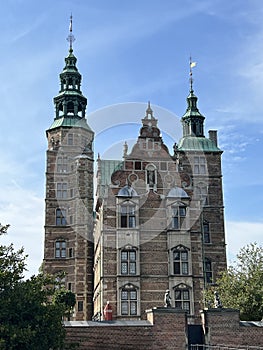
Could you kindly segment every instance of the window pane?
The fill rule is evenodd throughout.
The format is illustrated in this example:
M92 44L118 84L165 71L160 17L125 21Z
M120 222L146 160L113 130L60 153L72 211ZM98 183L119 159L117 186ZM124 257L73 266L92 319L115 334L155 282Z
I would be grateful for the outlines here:
M179 290L175 290L175 300L181 300L181 291Z
M130 251L130 255L129 253L130 257L130 260L135 261L136 259L136 252L134 251Z
M130 307L130 314L133 315L137 315L137 302L133 302L135 301L131 302Z
M174 251L174 260L180 260L180 252L178 251Z
M194 173L199 174L199 165L194 165Z
M121 305L121 314L124 315L128 315L128 302L122 302Z
M134 206L130 206L128 207L129 213L129 215L135 215L135 207Z
M60 250L56 249L55 256L57 258L61 257L60 256Z
M137 298L137 294L136 290L132 290L134 291L130 291L130 299L132 300L136 300Z
M121 254L121 260L128 260L128 252L126 251L122 251Z
M122 262L121 265L121 274L127 274L128 272L128 263L126 262L127 263Z
M178 217L173 217L173 228L178 229L179 227L179 222Z
M188 290L184 290L182 293L182 299L185 300L189 300L189 291Z
M181 256L182 260L186 261L187 259L188 261L188 252L187 251L183 251L182 253L181 251Z
M183 262L182 265L182 274L187 275L188 273L188 263L187 262Z
M189 314L190 310L190 302L183 302L183 306L182 304L184 310L186 310Z
M129 219L129 227L135 227L136 226L135 223L135 217L134 216L130 216Z
M61 250L61 257L64 258L66 257L66 250Z
M129 273L132 274L136 274L136 263L134 262L130 262L130 265L129 268L130 266L129 271L130 269Z
M127 227L127 216L121 216L121 227Z
M121 209L121 214L127 214L127 206L122 206Z
M186 215L186 208L184 207L179 207L179 212L181 217L185 217Z
M121 295L121 299L124 300L128 300L128 291L122 290Z
M180 262L174 262L174 274L180 274Z

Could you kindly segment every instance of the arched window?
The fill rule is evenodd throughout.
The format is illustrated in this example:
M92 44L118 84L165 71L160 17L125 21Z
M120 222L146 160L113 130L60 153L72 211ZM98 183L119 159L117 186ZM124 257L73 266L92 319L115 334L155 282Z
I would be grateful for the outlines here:
M130 284L125 286L121 289L120 295L121 301L121 315L126 316L133 316L137 315L138 311L138 293L136 288Z
M176 247L175 247L173 251L173 273L177 275L188 275L189 273L189 249L181 245Z

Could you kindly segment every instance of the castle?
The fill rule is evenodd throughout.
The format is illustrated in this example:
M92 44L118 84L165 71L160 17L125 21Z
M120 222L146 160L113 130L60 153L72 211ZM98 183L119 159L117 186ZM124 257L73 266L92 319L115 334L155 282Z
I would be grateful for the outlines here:
M217 132L211 129L205 137L204 122L205 118L198 109L191 78L186 111L181 119L183 135L173 148L172 154L164 143L158 125L158 119L149 103L141 120L142 124L137 141L129 152L125 143L122 160L97 159L96 174L94 159L94 133L88 124L86 117L87 98L81 92L81 75L76 67L77 59L73 52L73 37L71 24L69 39L70 44L64 67L60 75L60 87L58 95L54 98L55 112L54 120L46 132L47 137L46 174L44 270L52 274L64 272L65 276L61 282L69 290L75 293L77 302L72 319L77 321L92 320L103 320L103 311L108 301L112 307L112 320L146 320L145 310L164 305L164 292L169 289L172 307L183 310L191 316L197 316L203 307L203 290L215 280L218 273L226 268L226 259L222 186L221 151L217 143Z

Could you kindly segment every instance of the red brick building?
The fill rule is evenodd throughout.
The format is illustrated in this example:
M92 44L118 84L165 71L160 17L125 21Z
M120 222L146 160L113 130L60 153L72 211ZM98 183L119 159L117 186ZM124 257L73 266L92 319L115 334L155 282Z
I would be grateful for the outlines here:
M102 320L103 310L108 300L112 308L114 320L145 319L145 309L164 306L164 292L169 289L172 306L185 310L190 315L198 315L202 305L204 288L214 280L218 272L226 268L223 197L222 192L221 151L218 146L216 131L209 131L209 137L205 136L204 117L197 108L197 98L194 93L191 82L186 111L182 118L183 136L170 152L163 142L157 119L149 103L144 116L137 141L129 152L125 143L123 160L97 160L96 197L93 192L94 181L93 144L94 135L87 123L85 113L87 102L80 89L81 81L72 47L72 32L69 33L70 47L60 79L60 92L54 99L55 109L54 121L47 131L48 142L46 180L46 207L44 269L50 273L65 272L64 285L76 294L77 302L73 320Z

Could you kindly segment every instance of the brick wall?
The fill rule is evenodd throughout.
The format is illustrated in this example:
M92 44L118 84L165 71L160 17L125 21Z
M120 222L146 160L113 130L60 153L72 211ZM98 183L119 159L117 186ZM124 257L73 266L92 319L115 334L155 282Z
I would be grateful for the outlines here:
M263 323L257 322L240 322L239 310L231 309L210 309L201 312L202 321L205 331L206 343L212 345L217 345L222 344L228 346L254 346L263 347Z
M163 349L170 350L181 350L186 348L186 338L185 327L186 317L185 312L171 308L157 308L146 311L147 316L147 320L143 321L123 321L101 322L65 322L67 337L67 344L79 344L78 350L90 349L95 350L111 349L126 350L142 350L146 349L157 350Z

